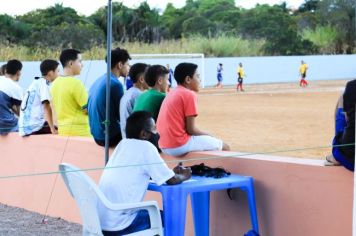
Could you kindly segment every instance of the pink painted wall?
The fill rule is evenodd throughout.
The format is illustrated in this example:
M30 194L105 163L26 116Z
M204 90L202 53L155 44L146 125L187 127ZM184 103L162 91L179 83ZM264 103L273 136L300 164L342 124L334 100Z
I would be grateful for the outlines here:
M255 187L261 235L270 236L331 235L351 235L352 223L353 174L341 167L322 167L322 161L291 158L286 158L258 155L217 159L208 161L194 161L185 164L197 164L201 162L211 166L222 166L236 174L253 176L255 180ZM60 162L66 162L71 163L81 168L93 168L104 165L104 149L98 146L91 140L87 138L67 138L49 135L23 138L14 133L7 136L0 136L0 176L56 171ZM60 176L58 176L55 186L56 175L37 176L8 179L0 179L0 202L6 204L23 208L44 214L49 203L47 214L60 217L73 222L80 222L79 213L73 200L68 193ZM210 234L218 236L225 235L243 235L250 227L247 201L244 192L233 190L233 201L229 200L225 191L211 192L211 211ZM216 152L192 153L187 158L215 157L219 156L234 155L239 153ZM188 206L187 214L186 235L194 235L190 207ZM149 193L145 199L161 201L160 195L156 193ZM87 173L97 182L102 171L92 171ZM167 160L175 160L171 157L163 157ZM49 202L52 189L54 194Z

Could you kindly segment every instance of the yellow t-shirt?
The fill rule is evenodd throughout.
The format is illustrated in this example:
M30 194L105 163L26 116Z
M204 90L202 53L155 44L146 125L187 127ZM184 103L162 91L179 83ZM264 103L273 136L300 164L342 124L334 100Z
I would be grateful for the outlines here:
M240 73L241 78L244 78L244 72L243 68L239 66L237 69L237 74L239 75Z
M88 119L88 115L82 110L83 106L87 105L88 95L83 83L79 79L72 77L58 77L53 83L51 89L51 93L54 107L57 117L58 127L58 131L59 135L68 136L91 136L90 131Z
M308 70L308 65L306 64L302 64L299 69L300 73L302 74L306 73L307 68Z

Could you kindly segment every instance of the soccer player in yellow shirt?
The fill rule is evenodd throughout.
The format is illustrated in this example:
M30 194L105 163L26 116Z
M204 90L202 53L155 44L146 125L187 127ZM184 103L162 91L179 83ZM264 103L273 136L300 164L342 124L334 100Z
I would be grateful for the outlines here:
M299 71L301 76L300 85L300 87L304 87L308 86L308 83L305 78L306 78L306 74L308 67L308 66L302 59L301 63L301 67L300 65Z
M238 68L237 67L238 82L237 87L237 91L239 91L239 87L241 91L244 91L243 86L243 79L245 76L245 74L242 63L240 61Z

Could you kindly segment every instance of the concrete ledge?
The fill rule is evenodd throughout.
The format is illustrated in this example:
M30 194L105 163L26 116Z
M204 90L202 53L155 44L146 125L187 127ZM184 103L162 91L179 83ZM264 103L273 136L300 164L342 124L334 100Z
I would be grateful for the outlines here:
M236 174L253 176L255 180L255 187L261 235L285 236L316 235L351 235L352 227L353 174L342 167L324 167L322 160L310 160L295 158L287 158L263 155L249 155L233 152L203 152L190 154L183 159L196 159L184 164L189 165L198 164L202 162L210 166L221 166ZM71 163L81 168L92 168L104 166L104 148L97 146L90 138L69 138L49 135L35 136L23 138L16 134L11 134L7 136L0 136L0 176L15 175L19 174L58 171L58 163L65 162ZM0 202L6 204L23 208L44 214L48 203L47 215L61 217L69 221L80 222L79 213L60 176L53 174L46 175L5 179L0 178ZM237 190L232 192L233 200L229 200L225 191L211 192L210 235L243 235L250 227L247 200L243 192ZM190 206L188 206L187 213L186 235L194 235ZM160 194L149 192L146 199L161 202ZM91 171L87 173L97 182L101 176L101 171ZM165 161L173 161L178 159L171 157L164 156ZM199 159L208 157L215 159L200 161ZM169 163L171 167L177 163ZM227 157L236 155L239 157Z

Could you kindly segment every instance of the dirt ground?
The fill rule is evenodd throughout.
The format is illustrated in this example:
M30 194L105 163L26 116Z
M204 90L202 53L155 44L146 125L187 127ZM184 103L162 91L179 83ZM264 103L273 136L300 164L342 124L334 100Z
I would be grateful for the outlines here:
M47 217L48 220L46 224L42 223L43 216L37 213L31 212L25 210L20 208L12 207L0 204L0 235L3 236L48 236L81 236L81 225L68 222L58 218Z
M198 97L199 114L197 122L199 127L222 139L228 143L233 151L250 152L258 153L263 152L275 152L274 155L321 159L329 152L331 148L319 148L329 146L333 136L333 115L336 102L346 84L346 80L330 81L311 82L309 88L301 88L296 84L289 83L281 84L245 85L245 92L237 92L233 87L229 87L221 89L213 88L202 89ZM48 235L81 235L81 226L56 218L48 218L48 224L41 224L43 216L29 211L0 204L0 235L23 235L27 236ZM284 152L287 150L300 149L309 148L305 150Z
M216 88L203 89L199 94L198 102L199 114L197 123L199 128L207 131L228 143L233 151L250 152L265 152L284 151L272 154L275 155L319 159L323 158L331 149L324 146L330 146L334 131L334 124L333 119L336 102L346 84L347 80L337 80L333 81L314 81L306 88L300 88L297 83L245 85L245 92L236 92L234 86L220 89ZM300 149L309 148L305 150L291 151L286 152L286 150Z

